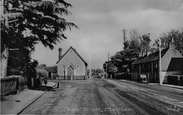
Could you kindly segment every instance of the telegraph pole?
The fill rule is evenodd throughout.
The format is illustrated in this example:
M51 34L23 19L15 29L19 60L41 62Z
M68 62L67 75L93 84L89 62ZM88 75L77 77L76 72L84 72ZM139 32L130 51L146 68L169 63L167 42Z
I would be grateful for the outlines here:
M123 41L126 42L126 31L128 30L124 29L120 31L123 33Z
M109 61L110 53L108 53L108 63Z
M123 33L123 45L126 41L126 31L128 30L124 29L120 31ZM123 48L122 47L122 49L123 49Z
M127 30L123 29L124 35L124 43L126 40L126 31Z

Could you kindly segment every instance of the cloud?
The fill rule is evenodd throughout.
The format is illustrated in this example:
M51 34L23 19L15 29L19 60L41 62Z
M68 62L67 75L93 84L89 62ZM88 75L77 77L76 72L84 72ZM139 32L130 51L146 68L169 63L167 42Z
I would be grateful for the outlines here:
M171 12L167 11L162 11L153 9L149 9L147 10L140 10L131 12L127 12L117 11L111 13L112 17L114 17L114 21L120 25L121 25L125 28L130 29L137 29L142 33L146 33L149 31L153 31L160 34L160 33L168 31L171 29L176 29L181 28L181 26L183 22L183 14L182 14L178 11Z
M90 55L91 55L91 60L93 68L102 68L102 64L108 59L108 52L111 55L115 54L118 51L122 50L123 44L122 45L123 39L123 33L120 31L123 29L128 29L127 34L131 30L136 28L139 34L144 34L152 31L158 34L169 31L172 29L178 29L182 28L183 20L183 2L180 0L173 1L171 0L136 0L76 0L78 1L72 0L66 1L73 5L73 8L69 9L72 13L72 15L66 17L66 20L73 22L78 25L80 29L72 29L72 31L68 31L64 32L68 39L62 41L56 45L54 50L52 50L45 48L41 45L37 45L36 50L37 51L33 54L33 58L37 59L41 63L45 63L48 65L54 65L58 58L58 49L59 47L63 48L63 53L72 45L77 51L84 59L87 63ZM151 39L156 39L152 37Z

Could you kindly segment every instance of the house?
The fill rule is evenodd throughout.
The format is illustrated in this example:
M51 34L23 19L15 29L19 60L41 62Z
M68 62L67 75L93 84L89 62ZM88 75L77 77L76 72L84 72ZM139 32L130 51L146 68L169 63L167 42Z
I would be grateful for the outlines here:
M57 70L57 66L53 66L51 67L46 67L47 73L49 79L56 79L57 75L58 77Z
M57 63L57 72L60 79L72 80L79 79L86 79L87 71L87 64L81 56L77 53L76 49L75 49L72 47L70 47L65 53L62 57L62 50L63 49L59 48L59 59Z
M161 50L161 83L167 83L167 76L177 74L183 74L183 57L181 53L175 49L175 44L173 40L173 38L169 45L169 48L168 48ZM159 82L159 51L156 52L151 54L150 54L147 56L141 57L133 62L132 65L132 76L131 76L133 80L137 80L137 77L141 74L146 74L150 82Z
M57 66L52 66L48 67L44 64L42 64L36 67L37 73L40 77L47 77L49 79L56 79L57 75L58 77L57 70Z

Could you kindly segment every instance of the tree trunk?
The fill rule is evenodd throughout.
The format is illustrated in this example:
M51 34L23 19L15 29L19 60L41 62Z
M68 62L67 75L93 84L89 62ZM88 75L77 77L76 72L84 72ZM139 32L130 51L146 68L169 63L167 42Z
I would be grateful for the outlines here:
M1 64L1 71L2 69L1 74L1 78L5 78L7 75L8 61L9 52L9 48L7 46L5 49L1 54L1 60L0 58Z

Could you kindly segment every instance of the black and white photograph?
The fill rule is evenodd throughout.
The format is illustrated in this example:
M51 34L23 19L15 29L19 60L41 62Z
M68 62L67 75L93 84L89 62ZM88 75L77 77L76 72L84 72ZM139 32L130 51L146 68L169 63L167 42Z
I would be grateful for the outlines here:
M0 19L1 25L0 40L1 44L0 51L0 92L1 96L0 107L0 114L3 115L183 115L183 0L0 0Z

